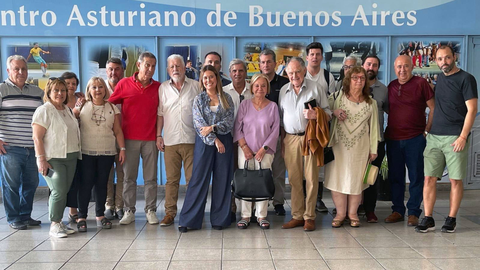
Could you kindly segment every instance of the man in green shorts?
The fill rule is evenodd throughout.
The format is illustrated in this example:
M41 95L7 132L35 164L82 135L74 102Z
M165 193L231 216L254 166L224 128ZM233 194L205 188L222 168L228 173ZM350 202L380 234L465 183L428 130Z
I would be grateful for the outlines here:
M437 65L443 71L439 75L435 90L435 106L432 127L427 137L427 143L424 153L424 167L425 179L423 193L424 200L425 216L415 230L424 233L435 230L435 222L432 216L436 197L436 185L437 179L442 177L442 173L446 164L449 172L451 186L449 214L442 228L442 232L454 233L456 226L456 217L463 195L463 184L462 180L466 177L468 153L470 142L469 135L477 113L477 103L478 97L476 80L473 76L457 67L455 63L455 55L452 48L447 46L441 46L438 50L436 56Z

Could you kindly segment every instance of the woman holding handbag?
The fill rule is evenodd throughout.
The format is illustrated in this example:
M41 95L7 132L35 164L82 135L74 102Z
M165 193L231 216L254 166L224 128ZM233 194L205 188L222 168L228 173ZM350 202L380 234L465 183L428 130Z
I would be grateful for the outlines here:
M250 90L253 95L252 99L246 100L240 104L235 123L234 142L238 142L238 168L242 170L247 163L249 169L253 170L264 169L271 169L277 141L279 134L280 123L278 106L273 102L269 101L265 96L270 93L270 84L265 74L257 73L252 77ZM262 229L269 229L270 223L266 220L268 204L268 200L264 200L255 202L257 222ZM252 208L252 203L242 199L242 205L241 219L237 224L238 229L245 229L249 226Z
M362 181L367 163L376 159L378 142L380 138L378 119L378 111L376 101L370 97L370 91L366 83L367 75L365 70L361 67L353 67L347 73L343 83L343 89L338 93L331 94L329 98L329 104L334 116L331 124L329 145L332 149L335 156L334 160L326 165L324 186L331 190L333 199L337 212L332 222L332 227L337 228L342 226L347 214L347 207L351 227L360 227L357 210L362 198L362 191L369 186Z

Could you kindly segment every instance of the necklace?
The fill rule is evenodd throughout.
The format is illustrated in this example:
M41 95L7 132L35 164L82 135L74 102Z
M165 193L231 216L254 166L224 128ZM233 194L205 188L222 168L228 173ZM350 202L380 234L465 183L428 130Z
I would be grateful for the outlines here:
M258 111L262 109L262 106L264 102L264 100L260 101L257 105L252 99L252 104L253 104L255 109Z
M100 125L102 121L106 121L105 115L104 114L105 104L98 106L100 105L94 105L92 101L93 106L92 111L92 116L91 120L95 122L97 126L101 126ZM99 107L101 108L98 108Z
M351 101L357 104L358 106L361 101L361 96L358 98L354 98L353 96L349 95L347 98Z

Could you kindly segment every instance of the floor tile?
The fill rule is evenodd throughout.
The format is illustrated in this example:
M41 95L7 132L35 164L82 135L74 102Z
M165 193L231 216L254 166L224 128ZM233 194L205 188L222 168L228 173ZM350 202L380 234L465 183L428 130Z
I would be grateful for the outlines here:
M133 242L133 240L110 239L108 239L100 238L95 238L86 243L86 245L81 249L84 250L127 250L129 247Z
M173 254L173 250L128 250L121 260L123 262L129 261L131 262L158 261L167 260L167 261L171 260Z
M408 270L415 269L430 270L434 270L438 269L437 267L428 260L426 259L407 259L409 260L403 259L379 259L378 261L385 269L392 270Z
M366 252L364 248L320 248L318 249L321 255L325 260L336 259L346 259L344 258L353 259L368 259L372 258L372 256Z
M40 262L65 262L69 260L74 255L76 251L31 251L19 260L19 262L25 263Z
M313 249L314 247L313 243L312 243L311 239L307 238L298 238L300 239L292 238L269 238L267 241L270 248L276 249L280 249L284 248L289 249Z
M63 263L18 263L18 262L7 268L10 270L31 270L33 269L38 270L54 270L59 269L65 264Z
M12 240L8 239L0 241L0 251L28 251L33 249L44 242L43 240Z
M389 236L385 237L379 236L374 236L370 237L357 237L356 239L360 244L361 245L365 247L408 247L408 245L403 241L397 237L395 236Z
M271 257L269 249L223 249L223 254L222 259L225 261L258 261L271 260Z
M76 263L70 262L68 262L60 269L65 270L65 269L72 270L86 269L91 270L101 270L112 269L116 266L116 262L80 262Z
M169 266L167 270L220 270L222 265L221 261L219 260L215 260L217 261L203 261L200 263L197 261L172 261Z
M476 258L466 259L457 259L453 258L451 259L430 259L429 261L440 269L450 270L451 269L480 269L480 259Z
M3 252L5 251L0 251L0 263L4 264L2 263L10 264L16 261L23 256L29 253L27 252L29 251L9 251Z
M426 248L422 247L423 248L415 248L415 250L423 256L428 259L433 258L469 258L474 257L476 256L468 252L469 247L451 247L447 248L443 247L430 247Z
M321 259L321 257L317 250L313 249L305 249L301 250L295 249L271 249L273 259L278 260L292 260L299 259L312 260L316 260Z
M142 240L136 239L130 247L131 250L150 250L163 249L172 250L176 248L178 241L179 240L168 240L162 239L146 240Z
M229 249L250 248L258 248L262 249L264 248L268 248L267 240L264 238L224 238L223 241L223 248L225 249Z
M275 268L272 261L251 261L245 260L243 261L223 261L222 268L222 270L237 270L252 269L271 270L275 270Z
M409 248L393 248L381 247L383 248L377 247L366 247L367 251L371 253L374 258L379 259L423 259L424 257L414 250L415 249Z
M169 261L160 261L140 262L123 262L121 261L116 265L115 270L129 270L133 269L138 270L149 270L153 269L164 270L168 269Z
M206 249L176 249L173 256L172 260L177 261L221 261L222 249L208 249L204 248Z
M43 250L45 251L50 250L62 251L69 250L73 250L75 251L80 249L86 244L88 240L70 240L50 239L52 240L47 240L42 243L35 248L34 250L38 251Z
M300 269L317 270L325 270L329 269L326 264L323 260L313 260L310 259L306 260L274 260L274 264L277 270L296 270Z
M314 244L317 248L324 247L350 247L357 248L361 247L360 245L355 238L354 238L350 236L349 237L329 238L313 238L311 239Z
M359 269L367 269L372 270L383 269L383 267L377 262L373 259L365 259L351 260L347 260L343 259L345 260L326 260L327 265L333 270L341 270L346 269L344 270Z
M125 252L124 250L113 249L111 250L82 250L78 251L75 255L70 261L71 262L79 263L80 262L118 262Z
M220 238L187 238L181 237L177 245L177 249L200 249L204 248L208 249L217 248L222 248L222 239Z

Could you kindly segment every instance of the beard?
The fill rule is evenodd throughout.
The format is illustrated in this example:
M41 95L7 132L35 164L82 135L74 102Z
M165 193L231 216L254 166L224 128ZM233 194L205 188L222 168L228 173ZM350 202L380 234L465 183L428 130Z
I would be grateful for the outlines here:
M368 78L369 80L373 80L377 77L377 73L376 73L373 71L367 71Z
M183 80L184 78L184 76L173 76L171 77L174 82L177 83Z
M455 62L453 62L449 65L443 65L441 69L444 73L450 73L453 69L455 66Z

